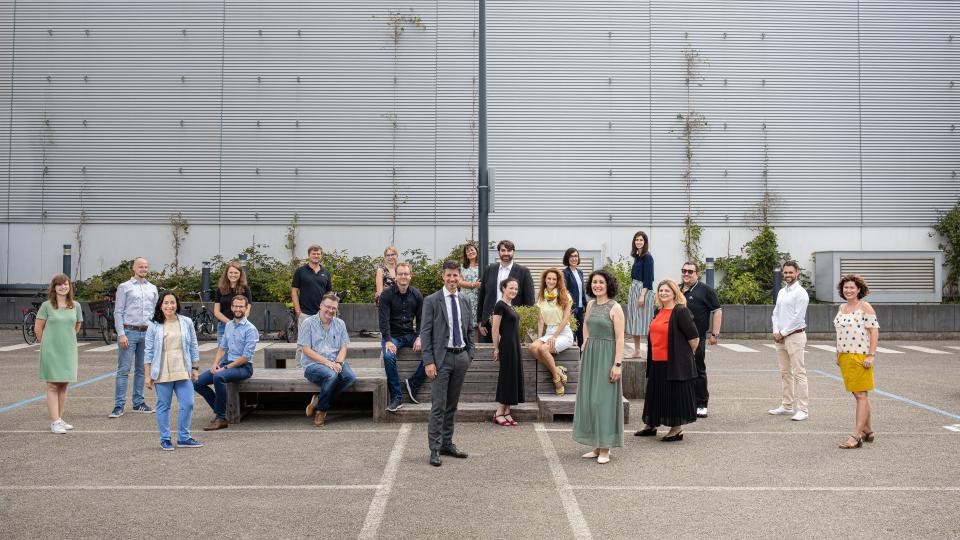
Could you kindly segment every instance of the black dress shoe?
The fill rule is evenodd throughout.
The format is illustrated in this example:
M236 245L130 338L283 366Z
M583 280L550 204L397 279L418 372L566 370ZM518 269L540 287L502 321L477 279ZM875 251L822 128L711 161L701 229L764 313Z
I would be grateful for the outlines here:
M683 432L681 431L674 435L670 436L664 436L661 440L661 441L666 442L673 442L682 441L683 439Z
M458 450L454 443L440 449L440 454L457 458L467 458L468 454L464 452Z
M655 428L643 429L639 430L634 433L635 436L643 437L656 436L657 432L657 428L653 427Z
M431 450L429 463L433 466L437 467L441 466L440 450Z

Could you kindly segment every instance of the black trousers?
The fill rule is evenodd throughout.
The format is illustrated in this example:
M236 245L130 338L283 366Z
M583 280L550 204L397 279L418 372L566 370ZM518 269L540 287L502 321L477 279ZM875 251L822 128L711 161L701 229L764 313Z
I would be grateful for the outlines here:
M481 325L485 328L487 332L486 336L482 335L479 331L479 326L478 331L479 343L492 343L492 331L490 323L486 322Z
M575 334L576 342L578 346L582 346L583 342L583 333L584 313L586 309L574 306L572 309L572 315L577 322L577 328L574 334Z
M707 374L706 370L705 357L706 336L700 336L699 345L695 352L695 359L698 375L694 382L696 402L696 408L706 408L708 405L709 396Z

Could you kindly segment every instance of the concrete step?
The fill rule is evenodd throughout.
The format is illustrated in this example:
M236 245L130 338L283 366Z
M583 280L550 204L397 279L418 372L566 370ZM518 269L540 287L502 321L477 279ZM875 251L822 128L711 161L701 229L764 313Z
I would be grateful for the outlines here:
M576 394L565 394L564 396L546 395L540 395L538 400L540 420L544 422L553 422L556 415L568 415L572 417L575 411L576 398ZM622 401L623 408L624 424L629 423L630 401L624 397Z

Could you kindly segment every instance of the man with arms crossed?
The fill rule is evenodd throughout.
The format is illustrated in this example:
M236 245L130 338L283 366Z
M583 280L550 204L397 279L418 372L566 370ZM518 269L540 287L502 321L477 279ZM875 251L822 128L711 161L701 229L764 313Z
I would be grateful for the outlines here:
M695 352L695 360L698 372L698 376L695 382L696 405L697 409L696 413L698 418L708 418L708 401L709 397L705 359L705 347L707 342L706 333L710 330L709 345L716 345L720 334L720 328L722 320L722 312L717 293L710 287L704 283L699 282L698 265L694 262L688 261L683 264L681 271L682 291L687 300L687 307L693 315L699 336L699 345Z
M782 270L783 280L787 285L778 294L772 317L773 339L776 345L782 384L782 405L767 412L773 415L790 415L794 421L802 421L808 418L808 401L809 397L808 382L804 361L804 349L807 341L805 333L805 315L809 301L808 294L799 282L799 264L795 261L788 261L783 264Z
M145 258L137 257L130 266L134 274L131 279L119 285L116 292L114 317L118 341L118 366L115 383L115 406L108 418L118 418L123 415L130 368L134 363L134 386L132 390L133 412L151 413L155 411L144 402L145 373L144 369L145 339L148 322L152 318L158 299L158 291L155 285L146 280L149 266Z
M424 300L421 339L424 344L423 359L427 376L432 380L432 403L428 427L428 440L430 452L430 464L439 467L441 463L440 454L460 458L468 458L467 454L459 450L453 442L454 423L461 389L475 351L472 335L473 320L468 301L457 292L460 275L460 262L449 260L444 262L442 272L444 288L430 295Z

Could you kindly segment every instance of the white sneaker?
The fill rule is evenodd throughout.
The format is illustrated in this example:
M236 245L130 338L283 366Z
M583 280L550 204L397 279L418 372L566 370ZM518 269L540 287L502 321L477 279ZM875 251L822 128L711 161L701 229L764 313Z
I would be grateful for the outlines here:
M50 429L52 433L59 434L66 434L67 431L63 424L58 421L50 422Z
M65 422L61 417L58 421L65 429L69 431L74 429L74 426Z
M792 416L791 420L796 421L802 421L807 420L809 416L807 412L801 411L797 411L795 415Z
M789 415L793 416L796 412L792 409L789 409L782 406L774 409L769 410L768 413L772 415Z
M708 411L707 407L701 407L696 409L696 416L699 418L707 418L708 416Z

